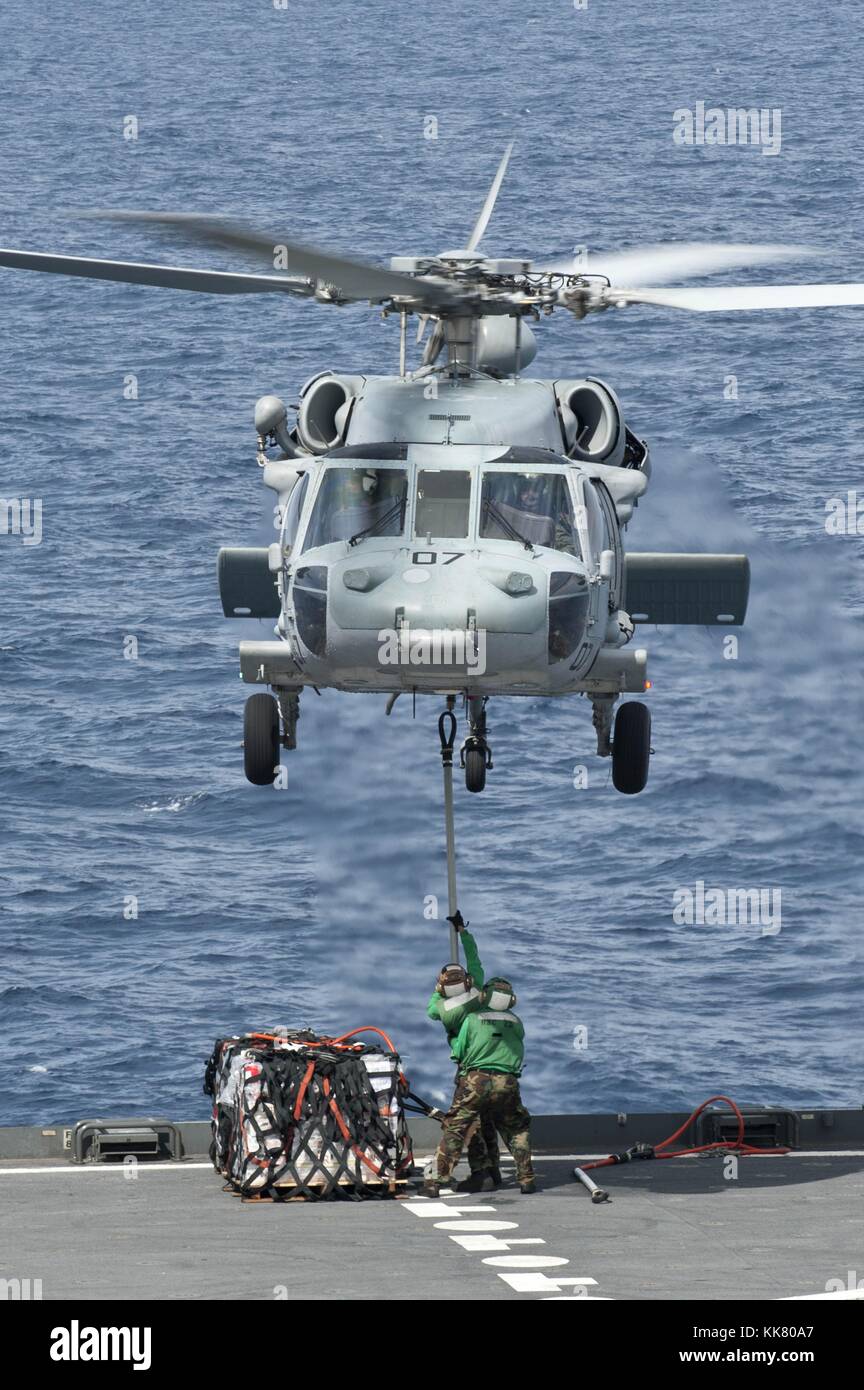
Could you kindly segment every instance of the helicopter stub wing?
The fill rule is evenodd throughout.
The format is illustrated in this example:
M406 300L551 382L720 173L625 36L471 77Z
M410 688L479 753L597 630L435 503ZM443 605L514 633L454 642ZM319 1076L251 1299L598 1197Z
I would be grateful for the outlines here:
M746 614L750 581L750 564L746 555L662 553L630 553L625 554L625 578L622 605L634 622L677 625L735 626L743 624Z
M0 248L0 266L77 277L217 294L288 293L308 297L314 293L314 286L307 281L277 274L266 275L229 272L41 253L4 248Z
M277 618L280 612L280 603L275 576L270 570L268 548L223 548L219 551L217 564L220 595L224 615L229 618Z
M240 675L244 683L269 685L274 687L300 688L297 683L300 670L291 653L291 647L284 641L262 641L246 640L239 643Z

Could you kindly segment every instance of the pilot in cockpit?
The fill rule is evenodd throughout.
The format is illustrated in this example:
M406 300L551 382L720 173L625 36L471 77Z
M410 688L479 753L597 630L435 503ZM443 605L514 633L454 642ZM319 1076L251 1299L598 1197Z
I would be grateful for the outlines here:
M503 519L512 526L520 538L535 545L545 546L577 556L580 552L575 530L573 514L565 478L550 474L523 474L512 480L515 486L507 500L499 503L497 508Z
M554 524L547 501L546 479L537 474L523 474L503 480L503 488L499 485L499 496L496 500L496 509L504 523L512 526L522 541L530 541L535 545L552 545L554 537Z
M331 538L348 539L374 524L389 504L389 499L380 497L379 475L373 470L365 470L361 468L339 469L340 485L329 524Z

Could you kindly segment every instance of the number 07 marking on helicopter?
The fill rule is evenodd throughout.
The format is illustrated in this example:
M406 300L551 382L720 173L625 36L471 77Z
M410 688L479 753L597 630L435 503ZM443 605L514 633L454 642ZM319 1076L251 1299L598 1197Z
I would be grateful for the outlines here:
M423 551L413 552L412 559L412 564L417 565L432 565L438 562L438 554L435 552ZM449 558L442 559L442 563L448 565L452 563L463 556L465 552L453 552L441 551L442 556L449 556Z

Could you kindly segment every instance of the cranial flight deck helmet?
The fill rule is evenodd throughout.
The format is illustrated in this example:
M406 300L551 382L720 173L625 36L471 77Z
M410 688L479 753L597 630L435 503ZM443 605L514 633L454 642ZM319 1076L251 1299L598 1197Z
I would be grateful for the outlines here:
M472 978L459 963L451 963L444 966L439 974L436 987L438 992L446 997L454 997L470 990L473 983Z
M517 1002L517 997L510 982L503 977L493 977L487 981L482 992L481 999L482 1005L496 1012L502 1012L514 1008Z

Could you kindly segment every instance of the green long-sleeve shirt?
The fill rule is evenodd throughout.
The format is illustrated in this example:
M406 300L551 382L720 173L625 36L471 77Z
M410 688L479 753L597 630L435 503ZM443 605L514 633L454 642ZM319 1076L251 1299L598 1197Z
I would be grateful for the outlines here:
M466 1015L457 1037L451 1044L451 1055L458 1062L460 1075L471 1070L494 1071L518 1076L521 1072L524 1058L524 1027L520 1019L510 1011L494 1011L482 1009Z
M466 958L466 969L472 980L472 990L457 996L445 997L436 990L432 993L427 1008L427 1016L432 1020L442 1022L449 1042L453 1042L466 1018L480 1007L479 992L484 982L484 974L474 938L470 932L463 930L461 936Z

